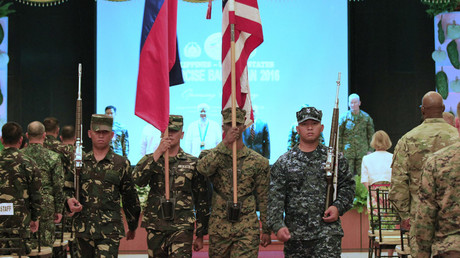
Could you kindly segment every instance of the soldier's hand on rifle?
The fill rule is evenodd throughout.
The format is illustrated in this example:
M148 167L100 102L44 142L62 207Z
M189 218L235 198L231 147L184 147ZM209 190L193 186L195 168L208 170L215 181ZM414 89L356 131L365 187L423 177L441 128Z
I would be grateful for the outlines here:
M39 225L39 221L38 220L36 221L30 221L30 229L32 233L35 233L38 229Z
M157 161L166 151L167 150L170 148L172 139L170 138L172 137L163 137L160 142L159 146L158 147L155 151L153 155L154 160Z
M69 199L68 198L67 203L71 212L71 217L75 212L79 212L81 211L83 207L77 199L73 197Z
M335 206L331 205L325 212L324 214L323 221L324 221L328 223L334 222L338 220L339 214L338 208Z
M277 233L276 232L277 239L281 241L281 242L285 242L289 240L291 237L289 230L287 227L281 227L283 228L279 229Z
M260 241L260 245L264 247L265 247L271 244L271 238L270 234L261 234Z
M202 249L203 247L203 236L199 236L201 237L197 237L194 242L193 245L193 249L194 251L198 251Z
M239 128L237 127L231 127L226 133L225 137L223 141L226 146L230 146L233 142L239 139L239 133L240 135Z
M128 241L129 240L133 240L135 237L135 231L133 231L129 230L126 235Z
M60 223L60 222L62 218L62 214L60 213L55 213L54 216L54 222L55 224Z

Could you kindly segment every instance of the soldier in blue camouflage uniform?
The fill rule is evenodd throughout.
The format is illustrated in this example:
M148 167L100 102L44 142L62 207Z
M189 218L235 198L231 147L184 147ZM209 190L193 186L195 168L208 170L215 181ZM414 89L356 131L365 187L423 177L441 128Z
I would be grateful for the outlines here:
M300 140L296 128L298 124L297 122L293 124L292 125L289 134L287 146L287 151L291 150L294 146L298 145ZM321 133L320 138L320 143L324 145L325 144L324 139L323 133ZM300 109L301 109L305 107L309 107L309 105L307 104L305 104L300 107Z
M40 224L40 242L41 246L48 246L52 248L55 240L55 223L61 222L64 203L63 189L64 181L63 174L64 176L63 168L59 154L56 153L43 147L43 143L45 139L45 127L40 121L34 121L29 124L27 128L27 136L29 140L29 144L28 147L22 150L24 154L34 160L41 172L41 182L42 186L40 190L43 199L42 203L43 207L40 216L41 219ZM35 244L32 248L36 248Z
M123 206L124 214L128 225L127 240L134 239L140 214L140 202L133 181L129 161L125 158L114 153L109 147L109 143L113 136L112 127L113 119L105 115L92 115L91 122L91 128L88 133L92 141L92 150L84 155L79 184L80 188L79 201L74 197L74 182L73 174L66 179L64 188L67 200L66 204L72 213L75 213L74 226L76 233L77 257L117 257L120 240L126 234L122 222L121 206Z
M423 96L421 110L424 120L422 124L416 127L404 135L398 142L395 148L392 165L391 187L389 194L389 199L393 204L402 220L405 228L410 224L416 224L415 218L416 209L419 205L418 192L420 185L423 164L429 155L447 146L458 142L458 134L456 129L444 121L441 114L445 109L441 95L436 92L430 91ZM417 258L417 245L414 235L414 228L410 227L410 239L411 255Z
M13 208L13 215L0 216L0 227L2 230L0 237L8 237L21 236L25 241L25 246L19 246L24 250L19 254L24 255L30 252L30 231L35 232L38 230L42 198L40 193L41 183L41 174L34 161L23 155L19 150L22 140L22 129L20 125L14 122L8 122L2 128L2 136L1 140L5 148L0 153L0 203L4 205L12 204ZM0 242L0 246L5 247L17 248L18 246L11 242ZM8 233L4 232L4 229L12 229L21 227L22 231L14 230Z
M129 138L127 129L120 123L115 120L116 114L116 107L112 106L107 106L105 109L105 114L114 118L114 120L112 128L114 135L110 144L111 147L116 154L126 157L128 157L129 149Z
M349 104L350 110L341 116L339 123L339 151L343 153L348 162L350 171L355 175L361 175L361 164L363 156L373 151L370 145L373 135L375 131L373 121L369 114L361 110L360 109L361 102L359 97L356 93L349 96Z
M355 185L352 175L349 171L347 162L343 155L339 155L337 197L330 207L325 212L326 190L327 185L326 174L323 167L327 157L327 147L319 143L319 138L324 127L321 123L322 112L313 107L306 107L297 112L297 118L298 122L297 131L300 137L300 143L292 149L281 156L272 166L268 208L268 224L277 235L278 240L284 242L284 252L286 257L341 257L341 240L343 233L339 217L351 208L353 203Z
M420 203L417 207L415 230L415 235L418 248L418 258L428 258L432 255L442 257L460 257L460 154L460 138L457 142L436 152L428 158L425 164L421 179L421 184L418 195ZM460 101L457 106L457 110L456 127L460 135Z
M185 153L180 147L180 142L183 136L183 116L169 115L168 137L163 137L157 150L152 154L145 155L138 163L133 171L135 183L141 187L150 186L146 209L144 210L142 226L148 231L147 240L149 257L192 257L192 246L194 226L196 221L196 239L194 245L194 251L203 249L203 236L207 234L210 203L207 192L207 183L205 177L196 171L197 158ZM165 197L164 158L164 152L169 149L169 167L171 200L175 206L174 217L170 220L164 219L161 210L161 200ZM196 211L196 218L193 210L194 206Z
M212 149L198 161L197 170L209 178L213 184L212 209L209 227L209 236L210 240L209 257L257 257L259 245L266 246L271 243L270 232L266 222L267 206L267 196L270 174L268 160L256 152L246 147L242 140L242 132L244 131L245 111L236 107L236 127L231 127L231 107L222 111L223 119L223 129L225 136L222 142ZM237 146L237 190L238 200L241 204L241 214L238 221L234 222L227 221L227 202L233 202L232 163L232 145L236 140ZM256 213L256 197L259 202L260 221ZM262 226L262 232L260 232L260 222Z

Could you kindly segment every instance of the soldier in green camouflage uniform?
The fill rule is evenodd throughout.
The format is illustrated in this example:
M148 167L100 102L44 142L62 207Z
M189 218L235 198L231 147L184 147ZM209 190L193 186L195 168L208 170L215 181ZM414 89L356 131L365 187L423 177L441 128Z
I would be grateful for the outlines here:
M22 246L24 251L19 254L24 255L30 252L30 236L29 227L31 232L36 232L38 228L42 198L40 193L41 183L41 174L34 161L23 155L19 150L22 140L22 129L20 125L14 122L8 122L2 128L2 142L5 148L0 153L0 203L4 205L8 203L13 203L14 215L6 216L0 216L0 227L2 230L0 237L6 237L21 236L26 242L26 246ZM0 242L0 247L19 247L12 243ZM20 227L23 231L14 230L9 233L3 232L3 229L11 229Z
M431 254L443 257L460 257L460 161L460 139L457 142L436 152L428 158L425 164L421 179L421 184L418 195L420 203L417 208L416 218L417 222L414 226L417 245L419 249L417 258L430 258ZM460 133L460 101L457 106L457 116L456 120L458 132Z
M127 129L120 123L115 120L116 114L116 107L112 106L107 106L105 109L105 114L110 116L114 118L113 126L112 129L114 133L114 135L110 144L111 148L113 149L116 154L126 157L128 157L129 149L129 138Z
M456 129L444 121L442 114L444 107L442 98L437 92L429 92L423 97L421 109L424 118L424 122L407 133L399 140L395 148L392 165L391 188L389 194L389 198L397 210L404 224L413 224L417 222L415 221L416 208L419 204L417 193L420 186L422 167L428 155L433 153L440 149L457 142L458 140L458 134ZM410 237L411 253L413 257L417 257L417 247L413 232L414 228L410 228Z
M337 198L325 212L326 190L327 185L326 174L323 167L327 157L327 147L319 143L320 135L324 128L321 122L322 112L313 107L304 107L297 114L298 125L297 130L300 137L300 143L280 157L272 167L268 207L268 224L277 235L278 240L285 242L284 251L286 257L341 257L341 240L344 235L339 217L349 210L353 203L355 185L352 175L349 171L347 162L343 155L339 154Z
M358 94L351 94L349 97L349 104L350 110L346 113L342 115L339 121L339 151L343 153L348 162L350 171L355 175L361 175L361 164L363 156L373 151L370 145L371 140L374 133L374 126L372 118L365 112L359 109L361 103Z
M200 173L209 177L213 185L214 193L212 197L212 209L209 227L209 236L210 240L209 257L257 257L259 244L265 246L271 244L270 231L266 223L267 205L267 196L270 174L268 160L256 152L246 147L243 142L241 137L244 130L245 111L236 107L236 127L231 127L231 107L222 111L223 118L225 139L198 161L197 168ZM241 214L238 222L230 222L227 218L227 202L233 203L232 162L232 145L236 140L237 146L237 188L238 200L241 204ZM257 216L256 211L256 198L255 193L259 202L260 222ZM263 227L260 233L260 223Z
M42 186L40 190L43 199L42 203L43 207L40 216L41 217L40 224L40 242L41 246L46 246L53 247L55 239L55 223L59 223L61 221L64 204L63 189L64 181L63 176L64 174L60 156L56 153L43 147L43 143L45 138L45 129L42 123L35 121L29 124L27 130L27 136L29 140L29 143L28 147L22 150L24 154L34 160L41 172L41 182ZM32 248L36 248L35 244Z
M44 119L43 124L45 126L46 138L44 142L43 146L54 151L54 150L57 146L61 144L61 143L57 138L59 134L60 129L59 124L59 120L56 118L52 117L48 117Z
M84 155L79 184L80 188L79 201L74 197L74 184L73 173L65 182L65 189L67 200L66 204L72 213L75 213L74 226L76 233L77 257L117 257L120 238L124 237L125 233L122 221L121 207L122 205L129 229L127 233L127 240L134 239L140 213L140 202L133 181L129 161L125 158L114 153L109 147L109 143L113 136L112 127L113 119L105 115L93 115L91 119L91 129L89 135L92 141L92 150Z
M163 137L157 150L152 154L145 155L138 163L133 171L135 183L141 187L150 186L146 209L144 210L142 226L148 231L147 240L149 257L192 257L192 246L194 225L196 221L196 239L194 245L196 251L203 248L203 236L207 234L209 215L209 203L207 189L207 183L205 177L196 171L197 158L185 153L180 147L180 141L183 136L183 116L169 115L168 137ZM175 214L173 220L164 220L161 210L161 200L165 198L164 153L169 149L169 164L170 186L171 200L175 201ZM194 213L193 206L196 211L196 219Z

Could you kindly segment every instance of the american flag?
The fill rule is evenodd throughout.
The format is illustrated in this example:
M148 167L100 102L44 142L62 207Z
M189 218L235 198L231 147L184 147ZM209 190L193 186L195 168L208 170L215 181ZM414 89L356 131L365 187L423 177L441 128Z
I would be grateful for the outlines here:
M249 125L254 121L251 102L248 75L247 61L251 52L263 42L263 35L261 22L257 0L223 0L222 4L223 10L222 33L222 65L223 81L222 110L232 106L231 99L231 37L230 24L235 24L235 64L236 90L235 94L238 107L245 110L247 115L245 124Z

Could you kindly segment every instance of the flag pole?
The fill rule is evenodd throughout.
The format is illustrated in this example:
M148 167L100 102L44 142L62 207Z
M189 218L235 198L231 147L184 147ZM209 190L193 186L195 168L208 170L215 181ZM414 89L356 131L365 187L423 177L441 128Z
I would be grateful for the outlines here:
M231 92L232 110L231 108L232 114L232 127L236 127L236 86L236 78L235 71L236 73L235 62L235 28L234 19L230 19L231 39ZM238 203L237 190L237 143L235 140L232 145L233 171L233 203L236 204ZM229 0L229 12L235 12L234 0Z
M169 201L170 199L170 190L169 185L170 187L169 178L169 149L167 149L164 154L164 165L165 183L165 197L166 201ZM163 137L168 138L169 136L168 127L167 127L164 133Z

